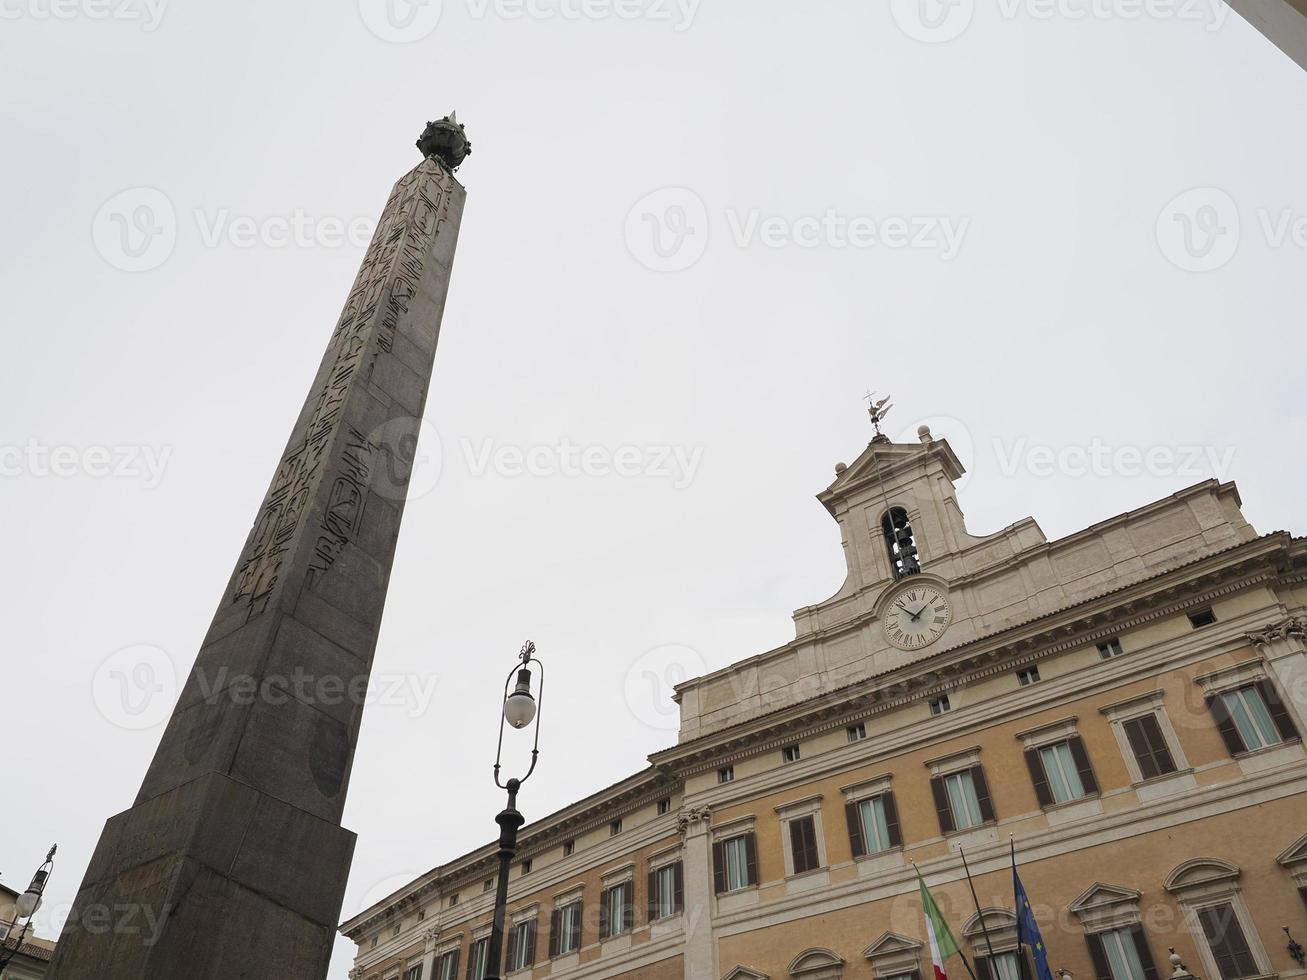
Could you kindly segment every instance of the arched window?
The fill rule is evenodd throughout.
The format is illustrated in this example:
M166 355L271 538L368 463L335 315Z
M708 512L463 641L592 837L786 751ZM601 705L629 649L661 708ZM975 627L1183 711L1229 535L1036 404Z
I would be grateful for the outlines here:
M907 576L918 573L921 569L912 529L906 510L900 507L890 509L882 519L882 528L886 542L891 565L896 579L901 579Z

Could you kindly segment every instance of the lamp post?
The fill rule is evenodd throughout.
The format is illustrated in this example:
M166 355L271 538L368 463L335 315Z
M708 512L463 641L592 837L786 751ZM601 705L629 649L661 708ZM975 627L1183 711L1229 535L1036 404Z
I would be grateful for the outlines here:
M533 772L538 759L539 717L543 694L544 666L535 655L535 644L528 640L520 650L519 661L509 673L505 683L505 693L494 772L495 784L508 792L507 807L495 817L500 829L498 853L499 869L493 920L488 949L485 980L499 980L503 963L503 945L508 886L512 861L517 849L517 835L525 820L516 807L517 792ZM535 720L535 730L530 765L524 775L501 782L501 766L505 723L518 731L527 727ZM540 677L538 697L531 692L531 663L538 665ZM510 695L509 688L516 676L516 683Z
M45 886L52 871L57 845L53 845L49 851L45 861L36 872L27 890L18 897L15 903L15 914L10 923L9 932L4 943L0 945L0 971L8 966L19 950L31 924L31 918L40 907ZM6 950L13 928L21 917L24 921L23 929L14 940L13 950Z

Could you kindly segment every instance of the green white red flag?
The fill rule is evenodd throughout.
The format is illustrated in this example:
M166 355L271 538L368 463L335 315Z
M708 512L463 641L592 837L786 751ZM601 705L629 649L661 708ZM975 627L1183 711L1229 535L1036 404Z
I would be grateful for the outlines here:
M947 959L960 951L959 947L918 870L921 901L925 918L935 980L948 980L945 965Z

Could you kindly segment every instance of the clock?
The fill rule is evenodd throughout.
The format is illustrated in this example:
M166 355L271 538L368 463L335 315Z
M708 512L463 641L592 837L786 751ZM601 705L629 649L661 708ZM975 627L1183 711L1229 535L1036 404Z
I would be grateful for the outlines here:
M902 650L917 650L934 643L943 636L952 619L952 609L946 592L935 584L917 583L903 587L892 597L882 619L883 632L889 643Z

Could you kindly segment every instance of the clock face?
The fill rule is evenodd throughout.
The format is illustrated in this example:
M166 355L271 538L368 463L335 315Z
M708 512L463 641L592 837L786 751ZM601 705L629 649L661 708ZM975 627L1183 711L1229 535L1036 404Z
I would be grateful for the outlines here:
M945 592L933 584L915 584L901 589L891 600L883 619L883 630L887 640L895 647L905 650L921 649L939 640L948 628L952 617L951 605Z

